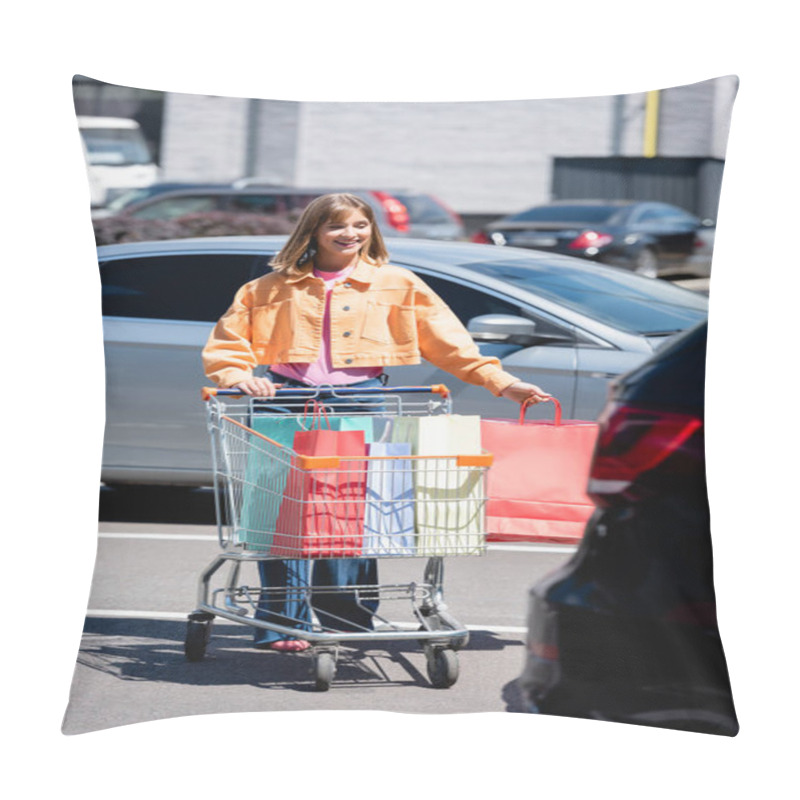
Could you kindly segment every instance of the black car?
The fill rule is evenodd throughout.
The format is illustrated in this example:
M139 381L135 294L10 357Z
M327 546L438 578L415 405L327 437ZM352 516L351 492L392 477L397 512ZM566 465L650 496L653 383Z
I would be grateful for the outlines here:
M474 241L535 249L581 257L632 270L647 277L667 277L673 275L690 275L708 277L711 259L697 259L692 257L706 242L697 235L713 227L713 220L703 220L676 206L658 202L608 201L562 201L533 207L493 222L473 237Z
M707 323L703 323L672 341L644 364L616 381L600 420L600 431L589 482L589 493L598 507L575 554L565 565L535 585L530 591L526 664L519 681L528 712L597 719L732 736L739 732L727 667L717 623L705 467L704 438L704 387Z

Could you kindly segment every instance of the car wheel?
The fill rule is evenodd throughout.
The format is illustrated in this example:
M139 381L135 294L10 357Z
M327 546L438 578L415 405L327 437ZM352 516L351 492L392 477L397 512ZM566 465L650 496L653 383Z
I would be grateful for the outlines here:
M648 248L644 248L637 256L635 261L634 272L645 277L654 278L658 276L658 260L654 251Z

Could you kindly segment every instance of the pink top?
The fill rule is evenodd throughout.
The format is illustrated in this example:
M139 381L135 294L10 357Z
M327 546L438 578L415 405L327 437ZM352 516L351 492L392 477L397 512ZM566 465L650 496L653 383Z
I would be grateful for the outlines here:
M331 290L335 284L344 280L353 271L354 265L338 272L322 271L314 269L314 275L324 281L326 294L321 351L318 359L312 363L291 363L272 365L271 371L284 377L299 381L312 386L327 385L346 385L359 382L376 377L382 373L382 367L360 367L345 369L334 369L331 358L330 335L330 310Z

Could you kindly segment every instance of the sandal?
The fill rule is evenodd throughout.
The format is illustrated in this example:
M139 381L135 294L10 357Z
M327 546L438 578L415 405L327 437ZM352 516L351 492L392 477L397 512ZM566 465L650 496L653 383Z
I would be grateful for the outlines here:
M307 640L287 639L285 640L278 640L269 644L269 649L284 652L300 652L310 648L310 644Z

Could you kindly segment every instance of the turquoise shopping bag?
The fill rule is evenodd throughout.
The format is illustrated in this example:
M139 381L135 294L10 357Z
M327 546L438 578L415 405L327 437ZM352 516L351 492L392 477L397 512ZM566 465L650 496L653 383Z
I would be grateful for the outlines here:
M301 418L293 414L268 413L252 415L251 423L252 433L248 434L248 456L242 488L239 522L235 532L235 541L248 549L269 550L273 540L281 502L283 497L290 468L292 448L295 433L306 429ZM266 437L286 450L264 441L258 434Z

